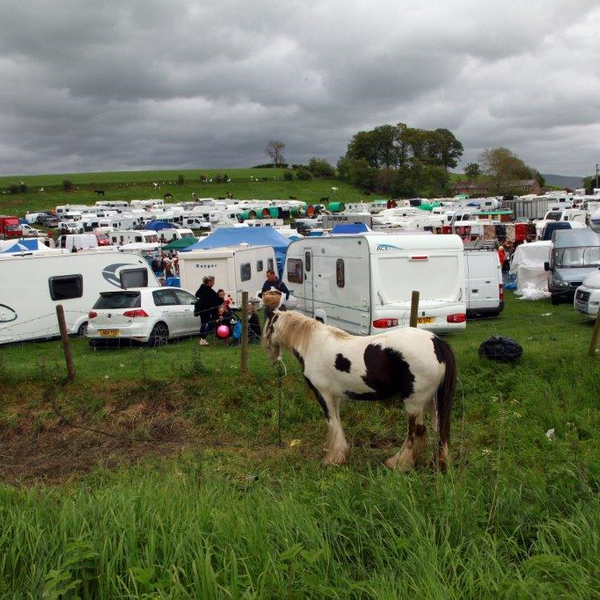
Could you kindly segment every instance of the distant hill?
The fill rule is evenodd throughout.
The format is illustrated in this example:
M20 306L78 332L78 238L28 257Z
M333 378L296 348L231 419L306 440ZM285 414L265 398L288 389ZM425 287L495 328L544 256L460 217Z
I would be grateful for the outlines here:
M574 189L583 187L583 177L566 176L551 174L542 174L542 177L545 179L546 185L562 188L566 187L574 190Z

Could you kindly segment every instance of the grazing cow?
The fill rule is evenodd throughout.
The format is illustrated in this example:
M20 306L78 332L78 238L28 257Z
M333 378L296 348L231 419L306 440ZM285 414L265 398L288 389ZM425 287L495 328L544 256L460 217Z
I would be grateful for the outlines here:
M165 199L172 199L173 197L173 195L172 194L168 192L169 193L164 194L163 197Z
M160 184L156 182L155 182L152 184L155 190L160 189Z
M97 189L93 191L95 191L95 194L96 192L99 196L102 195L100 196L105 196L105 192L106 191Z
M365 196L370 196L371 194L372 193L368 191L364 191L363 194Z
M290 195L289 198L291 200L297 200L297 197L293 196Z
M341 400L375 401L402 401L408 416L408 434L401 450L386 461L386 467L406 471L413 467L426 445L425 413L429 412L434 427L439 435L437 457L440 470L445 470L449 458L450 416L456 381L456 370L454 354L448 344L431 332L416 328L396 329L374 336L354 336L293 311L276 310L265 326L263 344L273 361L280 360L284 348L290 349L300 362L306 383L315 395L327 419L328 427L327 453L324 458L324 464L341 464L347 461L350 451L341 424L339 410ZM262 299L265 306L273 308L278 306L281 299L279 292L265 292Z
M329 201L329 197L322 197L319 202L324 203L330 202Z
M337 187L331 187L331 191L334 193L338 192L339 190L339 188Z

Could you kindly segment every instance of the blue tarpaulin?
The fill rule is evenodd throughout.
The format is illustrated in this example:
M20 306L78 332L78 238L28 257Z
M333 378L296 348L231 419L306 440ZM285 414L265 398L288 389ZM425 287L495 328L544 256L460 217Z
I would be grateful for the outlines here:
M219 228L213 233L194 244L180 251L181 252L186 252L194 250L209 249L228 247L244 244L251 246L271 246L274 250L280 274L282 271L288 246L291 244L290 240L271 227L240 227L238 228Z
M150 230L159 231L163 229L175 229L178 227L174 224L163 221L158 220L154 220L149 222L144 225L144 230Z
M369 232L370 230L366 224L362 223L358 223L356 224L339 224L334 227L331 231L331 235L342 234L359 234Z

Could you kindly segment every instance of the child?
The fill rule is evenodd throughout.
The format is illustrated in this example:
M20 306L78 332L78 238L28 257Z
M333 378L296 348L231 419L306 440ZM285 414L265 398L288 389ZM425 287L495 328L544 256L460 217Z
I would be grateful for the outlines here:
M248 338L249 342L260 342L261 338L261 328L257 312L255 307L252 303L248 303Z

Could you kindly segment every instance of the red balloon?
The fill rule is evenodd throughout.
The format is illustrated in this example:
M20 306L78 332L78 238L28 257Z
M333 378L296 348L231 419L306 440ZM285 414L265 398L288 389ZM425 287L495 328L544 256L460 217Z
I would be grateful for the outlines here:
M226 338L230 335L230 330L228 326L226 325L220 325L217 329L217 335L221 338Z

